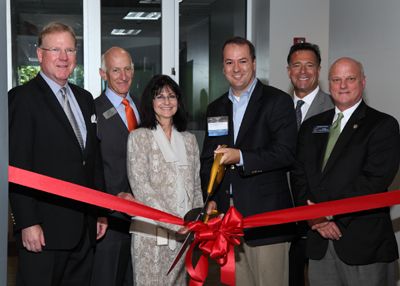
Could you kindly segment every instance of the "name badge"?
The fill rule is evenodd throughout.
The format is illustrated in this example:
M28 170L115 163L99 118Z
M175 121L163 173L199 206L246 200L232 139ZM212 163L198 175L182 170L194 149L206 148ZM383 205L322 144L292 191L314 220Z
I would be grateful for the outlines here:
M313 129L312 133L329 133L330 127L330 125L321 125L319 126L315 126Z
M110 118L116 114L117 113L117 109L116 111L115 107L113 107L107 110L108 111L103 112L103 115L106 120Z
M208 130L208 136L212 137L229 135L228 134L228 116L218 116L214 117L209 117L207 118Z

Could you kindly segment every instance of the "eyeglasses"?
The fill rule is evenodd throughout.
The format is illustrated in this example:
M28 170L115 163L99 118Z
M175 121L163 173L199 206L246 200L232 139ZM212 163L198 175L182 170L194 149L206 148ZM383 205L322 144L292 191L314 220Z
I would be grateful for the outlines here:
M177 96L173 94L165 96L161 95L157 95L153 98L157 101L164 101L168 99L168 101L175 101L177 100Z
M77 49L71 48L62 49L60 48L48 48L40 47L40 49L47 51L55 55L59 55L63 50L67 55L71 56L76 55L77 51Z

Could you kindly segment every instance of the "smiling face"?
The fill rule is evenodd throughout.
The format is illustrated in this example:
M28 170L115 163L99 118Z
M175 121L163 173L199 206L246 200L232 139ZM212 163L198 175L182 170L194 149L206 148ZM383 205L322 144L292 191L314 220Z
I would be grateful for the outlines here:
M76 53L65 53L66 50L75 50L75 41L72 35L68 32L55 32L53 33L47 34L43 37L41 47L37 47L37 56L40 64L41 70L44 74L57 83L62 86L65 85L69 77L73 71L76 65ZM51 49L56 48L61 51L57 52L42 49L40 48Z
M154 97L153 102L153 108L156 115L157 120L162 126L166 123L170 124L173 120L173 117L177 111L178 107L178 103L177 96L172 89L168 86L164 86L160 92Z
M334 63L331 68L329 74L329 82L330 92L335 104L339 110L343 111L353 106L361 100L363 91L365 87L366 82L364 74L362 68L361 64L352 59L348 58L341 58Z
M318 86L318 82L320 69L317 58L314 52L310 50L298 50L292 54L290 58L290 62L287 68L288 74L294 88L295 93L299 98L303 98L314 90Z
M131 57L128 52L121 48L113 47L106 52L104 56L104 67L100 69L100 76L108 83L108 87L121 97L125 97L129 91L134 75L134 71Z
M255 60L253 60L251 56L249 47L245 44L241 45L235 44L229 44L225 46L223 53L223 72L231 87L235 96L240 96L250 85L255 77L256 65Z

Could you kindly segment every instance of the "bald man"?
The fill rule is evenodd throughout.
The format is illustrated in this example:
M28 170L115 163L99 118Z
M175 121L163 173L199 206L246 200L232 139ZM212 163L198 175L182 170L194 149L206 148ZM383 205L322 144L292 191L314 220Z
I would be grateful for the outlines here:
M341 58L334 62L329 71L329 85L335 108L315 116L304 122L301 126L298 139L297 163L292 174L292 185L298 205L304 205L377 193L386 192L398 170L400 158L400 139L398 122L391 116L369 107L363 100L363 91L367 83L361 63L351 58ZM307 237L307 255L309 259L309 273L310 285L322 286L326 285L373 286L388 285L388 263L398 259L398 251L390 216L389 207L372 210L309 220L308 223L311 228Z
M107 88L95 101L98 120L98 133L103 161L105 179L107 192L123 198L133 197L131 191L127 177L126 162L126 143L130 131L140 123L140 118L136 101L129 92L134 75L134 66L129 52L119 47L112 47L102 55L102 66L99 71L100 75L107 83ZM132 268L130 250L131 241L129 232L130 218L120 213L111 213L109 217L109 232L97 245L95 256L94 271L92 277L92 286L127 286L133 284ZM126 113L130 107L133 112L134 126L131 125L130 115Z

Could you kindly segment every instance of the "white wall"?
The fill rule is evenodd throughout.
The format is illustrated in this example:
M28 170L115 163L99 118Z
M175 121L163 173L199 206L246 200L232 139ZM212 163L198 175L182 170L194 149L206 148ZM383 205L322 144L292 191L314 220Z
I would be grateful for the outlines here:
M283 0L270 0L270 16L269 31L262 32L269 35L269 50L264 51L269 55L269 83L286 91L290 91L290 84L286 71L286 57L292 42L292 38L297 36L306 37L307 41L320 45L322 58L320 79L323 89L328 91L327 76L329 66L337 57L347 56L356 58L363 63L367 79L367 86L365 92L365 99L370 106L394 116L400 122L400 90L398 82L400 81L400 39L399 35L400 25L400 0L351 0L303 0L299 1ZM400 246L400 206L392 207L392 217L398 243ZM400 189L400 171L390 188L394 190ZM395 262L393 271L399 273L399 267ZM258 21L254 26L261 29L262 21ZM397 281L390 281L389 285L395 285ZM397 285L400 285L400 281L398 277ZM255 2L263 0L252 0Z
M329 57L330 63L339 57L346 56L353 57L362 62L367 78L365 97L368 104L372 107L396 117L400 122L400 91L399 87L400 73L400 39L399 35L400 25L400 0L384 0L380 1L370 0L333 0L330 6L330 32ZM398 243L400 246L400 206L392 207L392 219ZM400 190L400 171L390 189ZM396 285L400 285L399 280Z
M400 23L400 1L396 0L385 0L381 1L369 0L336 0L331 2L331 10L329 56L330 62L342 56L348 56L353 57L362 62L364 67L367 78L367 83L365 95L368 102L371 106L394 116L400 121L400 98L399 94L400 66L400 39L399 35Z
M304 0L300 1L286 0L270 0L270 27L269 32L270 36L269 41L270 41L269 60L270 64L269 79L270 84L283 90L288 92L291 88L286 69L287 65L286 59L294 37L305 37L306 41L318 44L321 50L322 66L320 77L321 84L323 89L327 91L328 50L329 40L329 0Z

